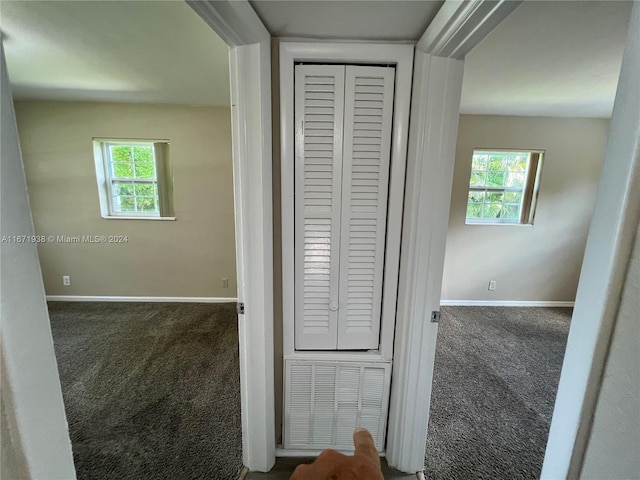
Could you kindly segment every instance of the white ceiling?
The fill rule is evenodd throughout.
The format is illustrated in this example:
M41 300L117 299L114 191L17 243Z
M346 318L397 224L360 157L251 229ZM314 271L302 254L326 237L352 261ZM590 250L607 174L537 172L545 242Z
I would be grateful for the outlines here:
M181 1L2 1L0 5L0 23L14 99L41 99L165 103L197 105L229 105L228 47L198 16L187 4Z
M20 1L0 0L0 22L14 96L18 99L48 99L222 105L229 105L228 48L207 25L182 1ZM466 60L461 109L462 113L519 115L610 117L627 28L631 2L605 1L546 1L526 0L468 55ZM372 0L366 1L328 1L324 0L290 1L255 0L250 3L274 36L383 40L417 40L440 8L441 1Z
M418 40L431 22L444 2L427 0L418 1L396 0L375 1L295 0L284 1L262 0L250 0L251 5L272 35L278 37L300 37L324 39L398 40Z
M461 113L480 114L582 117L611 117L632 2L606 1L525 1L475 48L466 56L461 105Z

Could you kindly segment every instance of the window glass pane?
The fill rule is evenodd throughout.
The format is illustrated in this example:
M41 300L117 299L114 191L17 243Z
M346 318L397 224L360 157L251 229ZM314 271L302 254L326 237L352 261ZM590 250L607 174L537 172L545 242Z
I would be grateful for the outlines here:
M131 147L127 145L110 145L110 156L112 162L132 162L131 151Z
M523 187L525 182L525 171L519 172L507 172L506 185L508 187Z
M132 182L114 182L112 185L112 193L114 196L125 195L134 195L134 190Z
M492 171L490 168L487 174L486 186L490 186L500 187L504 186L505 176L505 172L501 170L499 171Z
M501 214L501 218L508 219L512 219L517 220L519 217L519 206L517 205L504 205Z
M157 203L155 198L151 197L137 197L137 204L139 212L153 212L157 211Z
M509 191L504 193L504 201L508 203L514 203L518 204L521 202L522 194L521 192L513 192Z
M154 163L144 162L135 162L135 178L148 179L156 179L155 172L155 167Z
M137 183L135 186L135 194L138 196L153 196L155 195L154 190L154 184L150 183Z
M151 146L133 146L134 159L136 163L141 162L153 162L153 151Z
M486 172L484 171L478 171L472 170L470 184L472 186L484 186L486 183Z
M119 197L114 197L113 201L114 205L114 210L117 212L135 212L135 200L133 196L117 196Z
M470 190L468 200L469 198L469 203L475 202L476 203L480 203L484 202L485 196L485 192L483 191L471 191Z
M482 214L482 209L483 205L482 204L474 203L469 202L467 206L467 215L466 213L467 218L481 218Z
M112 166L113 177L118 178L133 178L133 168L131 163L113 163Z
M483 218L491 219L494 218L500 218L501 205L497 204L484 204L483 208L482 217Z
M495 203L499 203L503 202L504 192L487 192L486 196L487 202Z
M478 154L474 154L472 160L472 170L477 171L485 171L486 169L488 157L487 155Z

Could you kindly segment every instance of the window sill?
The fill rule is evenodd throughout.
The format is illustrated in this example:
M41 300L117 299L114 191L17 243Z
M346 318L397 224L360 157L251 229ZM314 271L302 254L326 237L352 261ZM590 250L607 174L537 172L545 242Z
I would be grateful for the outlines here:
M523 223L525 224L517 223L502 223L496 222L498 223L480 222L465 222L465 226L495 226L518 227L532 227L535 225L528 223Z
M112 220L138 220L167 221L175 221L177 217L161 217L139 216L102 216L103 219Z

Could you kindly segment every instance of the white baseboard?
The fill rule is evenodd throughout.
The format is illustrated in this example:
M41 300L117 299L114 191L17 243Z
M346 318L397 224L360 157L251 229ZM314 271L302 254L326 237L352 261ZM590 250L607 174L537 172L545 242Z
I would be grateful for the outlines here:
M519 301L497 300L440 300L440 306L488 306L523 307L573 307L575 303L574 301Z
M47 295L46 298L49 301L89 302L156 302L160 303L173 302L206 303L233 303L237 302L237 298L217 297L158 297L136 296L87 296L65 295Z

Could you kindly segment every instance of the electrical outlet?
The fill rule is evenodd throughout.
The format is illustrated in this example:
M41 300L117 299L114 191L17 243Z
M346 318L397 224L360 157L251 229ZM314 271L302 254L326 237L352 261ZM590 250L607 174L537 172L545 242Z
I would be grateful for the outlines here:
M66 276L66 275L62 277L63 281L63 285L66 286L70 286L71 284L70 276Z
M490 291L495 291L496 289L496 282L495 280L491 280L490 282L489 280L488 289Z
M229 287L229 283L228 278L222 278L222 286L223 288L227 288Z

